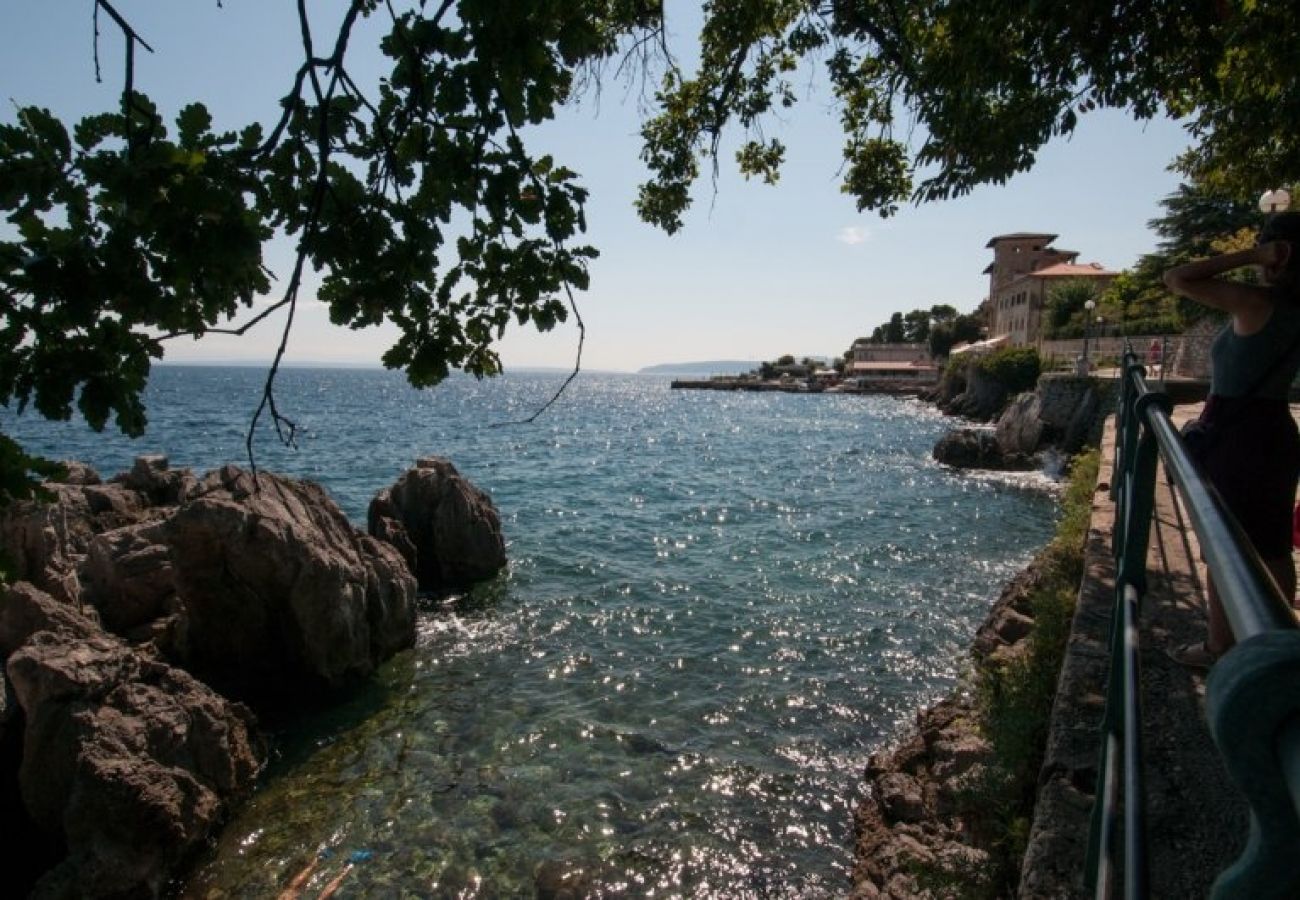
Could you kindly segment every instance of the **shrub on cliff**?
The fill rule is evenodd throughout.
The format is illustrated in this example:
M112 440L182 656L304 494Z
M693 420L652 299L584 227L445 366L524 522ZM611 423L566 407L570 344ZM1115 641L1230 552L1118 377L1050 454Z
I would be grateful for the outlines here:
M1009 347L994 352L977 360L975 364L981 372L1003 384L1011 396L1034 388L1042 369L1042 361L1036 349L1028 348Z

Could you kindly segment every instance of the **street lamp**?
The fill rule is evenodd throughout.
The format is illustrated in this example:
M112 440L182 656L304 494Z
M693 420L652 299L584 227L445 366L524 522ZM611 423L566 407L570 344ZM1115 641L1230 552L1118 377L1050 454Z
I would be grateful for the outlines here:
M1088 374L1089 368L1088 358L1089 346L1089 340L1092 311L1096 308L1096 303L1094 299L1090 298L1084 304L1085 313L1084 320L1084 342L1082 355L1078 362L1077 369L1077 374L1081 376Z
M1287 210L1291 201L1291 197L1288 191L1281 188L1264 191L1259 200L1259 207L1261 211L1270 215Z

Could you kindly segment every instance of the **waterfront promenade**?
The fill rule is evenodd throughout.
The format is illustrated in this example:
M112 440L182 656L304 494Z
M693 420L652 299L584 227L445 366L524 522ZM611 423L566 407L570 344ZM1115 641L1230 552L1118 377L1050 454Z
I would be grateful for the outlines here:
M1188 669L1171 660L1169 650L1204 637L1205 568L1187 515L1161 468L1157 486L1156 505L1148 557L1148 593L1141 612L1141 670L1144 754L1146 763L1148 848L1152 898L1206 897L1216 875L1240 855L1249 828L1246 804L1228 778L1208 732L1204 712L1205 673ZM1067 656L1060 680L1029 849L1025 861L1021 897L1083 897L1081 883L1099 749L1099 736L1108 663L1108 630L1114 598L1114 566L1110 544L1116 510L1109 494L1115 447L1113 416L1102 435L1102 460L1085 557L1085 573ZM1176 426L1199 413L1200 403L1174 407Z

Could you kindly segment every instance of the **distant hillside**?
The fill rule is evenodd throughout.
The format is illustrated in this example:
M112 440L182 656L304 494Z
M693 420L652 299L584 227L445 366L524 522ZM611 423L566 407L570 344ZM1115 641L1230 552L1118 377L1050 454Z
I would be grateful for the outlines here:
M741 374L758 368L760 361L714 360L706 361L662 364L645 367L638 371L642 374L699 375L728 375Z

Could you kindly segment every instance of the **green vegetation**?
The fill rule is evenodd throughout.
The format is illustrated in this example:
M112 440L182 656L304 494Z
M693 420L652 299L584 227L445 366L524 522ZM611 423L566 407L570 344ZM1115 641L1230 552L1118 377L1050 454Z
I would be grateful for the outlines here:
M1254 202L1213 190L1202 183L1181 186L1162 200L1163 214L1147 223L1161 238L1157 251L1141 256L1132 268L1120 273L1104 292L1097 296L1097 309L1093 312L1130 335L1179 333L1201 318L1216 313L1205 306L1173 295L1163 286L1162 275L1168 268L1190 260L1242 248L1253 243L1260 216ZM1083 317L1074 315L1073 310L1058 332L1058 337L1080 337L1083 333Z
M1049 289L1044 312L1043 327L1044 336L1049 339L1082 337L1086 329L1093 327L1093 322L1089 321L1086 305L1091 300L1095 305L1102 291L1092 279L1069 279Z
M1027 598L1034 622L1025 650L1003 664L986 665L975 674L982 730L993 749L993 761L983 780L968 796L966 811L977 823L978 832L990 840L993 870L988 881L997 888L989 897L1013 895L1027 840L1052 707L1083 571L1083 555L1100 458L1099 451L1093 450L1074 458L1055 536L1032 564L1038 574Z
M981 372L1004 385L1009 395L1012 396L1034 388L1042 371L1042 361L1036 349L1028 347L1007 347L979 357L974 364Z
M858 340L876 344L895 343L928 344L930 355L936 357L946 356L951 348L959 342L971 342L979 340L982 335L983 319L979 311L968 314L959 313L953 305L937 304L928 309L915 309L907 313L895 312L886 323L876 327L868 338Z

